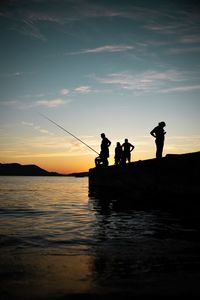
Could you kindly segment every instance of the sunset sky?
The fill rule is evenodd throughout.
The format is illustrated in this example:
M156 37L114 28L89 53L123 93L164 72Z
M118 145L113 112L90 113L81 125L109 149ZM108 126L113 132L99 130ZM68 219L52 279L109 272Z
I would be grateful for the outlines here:
M35 164L47 170L63 173L85 171L94 166L95 153L41 116L40 112L62 126L99 152L101 140L100 135L103 131L111 141L110 154L110 164L112 164L116 142L123 142L126 137L136 147L132 154L132 160L146 159L155 157L155 141L149 133L161 120L166 122L166 137L164 153L186 153L200 150L200 10L200 1L170 0L166 1L140 0L135 1L83 0L7 0L0 3L0 35L1 39L0 58L0 163L18 162L24 164Z

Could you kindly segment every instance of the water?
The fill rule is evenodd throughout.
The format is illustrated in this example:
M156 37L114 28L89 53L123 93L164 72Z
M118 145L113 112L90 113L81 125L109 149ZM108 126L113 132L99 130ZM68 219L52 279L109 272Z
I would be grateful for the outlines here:
M0 234L0 270L2 299L15 299L19 297L23 299L55 297L72 294L91 294L100 295L120 293L129 295L159 295L200 294L199 284L200 274L200 223L198 213L190 215L186 212L178 214L171 211L151 210L140 210L129 207L117 205L116 199L105 200L88 197L88 178L58 177L0 177L0 215L1 219Z
M60 254L74 246L74 254L79 253L79 246L86 245L92 241L91 234L92 223L94 220L94 213L88 208L87 183L87 179L80 179L57 177L1 177L1 197L0 201L1 227L0 231L3 243L2 245L6 247L10 246L12 250L22 249L29 252L31 247L38 248L42 251L50 253L55 252Z

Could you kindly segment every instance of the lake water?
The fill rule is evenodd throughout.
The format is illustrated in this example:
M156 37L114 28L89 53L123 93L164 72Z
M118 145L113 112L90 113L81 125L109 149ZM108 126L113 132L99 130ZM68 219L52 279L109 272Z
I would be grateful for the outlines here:
M66 295L92 295L104 297L114 295L126 294L126 296L155 295L161 296L165 295L200 294L200 223L198 213L190 214L186 211L178 214L171 211L151 210L135 210L129 207L116 205L116 199L104 200L88 196L88 178L58 177L2 177L0 179L0 215L1 219L0 234L0 274L1 280L0 287L1 299L37 299L56 298L60 299Z

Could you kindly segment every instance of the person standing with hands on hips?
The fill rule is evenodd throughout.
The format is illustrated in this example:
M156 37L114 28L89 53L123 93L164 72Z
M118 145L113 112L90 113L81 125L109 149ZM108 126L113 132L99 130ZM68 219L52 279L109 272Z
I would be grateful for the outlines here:
M165 133L164 128L166 125L164 121L158 123L158 127L157 125L150 133L155 139L156 147L156 158L158 159L162 158L162 154L164 145L165 136L166 132Z
M131 161L131 153L135 147L135 146L129 143L127 138L126 140L125 138L125 142L122 144L123 156L122 154L123 158L122 157L123 165L124 163L125 165L127 160L129 164Z

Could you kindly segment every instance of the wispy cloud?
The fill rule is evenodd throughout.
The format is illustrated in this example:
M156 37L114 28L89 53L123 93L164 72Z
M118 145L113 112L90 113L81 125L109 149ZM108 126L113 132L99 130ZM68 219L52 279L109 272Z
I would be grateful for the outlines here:
M5 157L9 156L20 157L52 157L86 155L91 154L91 150L90 150L84 145L78 141L73 138L65 136L62 137L52 133L45 129L42 129L41 127L34 124L33 126L29 126L36 132L30 136L24 137L14 137L12 141L6 139L2 142L4 150L6 149L5 153ZM92 144L90 144L89 137L84 139L84 141L89 144L93 147L96 147ZM13 142L16 146L12 149ZM3 155L3 148L1 152ZM8 151L11 149L12 153ZM37 134L40 132L42 134ZM81 140L83 138L80 136Z
M193 53L200 52L200 47L190 47L186 48L183 47L179 48L170 48L166 50L166 53L171 54L180 54L189 53Z
M192 152L199 151L200 147L200 136L198 135L193 135L193 134L188 136L187 135L177 136L168 136L167 138L168 142L165 147L166 151L171 151L172 149L174 153L190 153L192 148Z
M82 18L117 17L131 18L135 19L139 19L143 20L149 17L155 18L156 16L160 16L160 12L156 9L151 9L146 7L142 7L128 4L126 2L121 5L116 5L110 2L105 4L100 1L91 1L83 0L66 1L60 0L52 1L52 5L53 6L49 7L49 0L43 0L44 4L48 4L47 9L42 11L33 10L26 13L32 21L46 21L64 24L66 22L78 20ZM62 11L57 10L57 6L63 7Z
M35 123L24 121L21 122L22 125L30 127L39 132L43 134L54 135L54 134L45 129L44 129L39 126L34 124Z
M167 24L163 24L157 23L153 22L155 23L144 25L144 28L150 31L153 31L162 34L176 34L181 31L182 32L185 25L184 23L176 22L171 22Z
M44 42L48 40L46 38L45 36L40 30L31 20L27 19L23 19L20 23L17 23L17 24L13 26L13 30L14 30L24 35L30 36L36 39L40 40Z
M35 106L44 106L51 107L55 107L65 104L71 100L69 100L67 101L60 98L56 98L58 99L46 100L39 100L35 102Z
M103 46L94 48L86 49L81 50L81 51L69 53L72 55L79 54L98 53L105 53L103 52L109 53L118 52L122 52L134 49L135 47L131 45L105 45Z
M69 99L65 100L61 98L55 98L57 99L52 99L48 100L44 99L44 100L31 101L25 102L27 101L9 101L8 103L6 102L1 102L2 104L11 106L16 107L19 109L28 109L36 107L42 106L50 108L56 108L56 107L70 103L72 101Z
M198 34L194 34L196 35L191 35L183 36L180 41L183 43L189 44L194 43L199 43L200 41L200 35Z
M0 12L1 16L13 21L12 28L21 33L46 42L47 38L40 25L48 22L54 25L64 26L69 23L80 22L80 20L87 19L113 18L129 19L135 22L143 22L143 28L159 33L167 33L174 34L178 31L187 31L188 25L194 25L196 15L196 23L199 16L199 12L190 10L190 4L188 4L186 9L183 4L183 9L178 10L177 3L166 6L165 4L157 6L152 5L148 7L147 5L136 5L129 1L125 1L120 4L110 1L104 3L104 1L91 1L83 0L66 1L60 0L54 1L50 1L51 5L49 5L49 0L32 0L28 1L20 0L13 0L8 2L3 11ZM41 5L35 5L38 1ZM90 51L91 49L84 50L85 51ZM124 50L116 50L119 51L126 51Z
M9 107L10 105L10 107L15 106L17 106L21 104L22 103L18 100L9 100L5 101L0 101L0 105L7 106Z
M64 89L61 90L61 95L65 96L69 94L70 93L69 89L64 88Z
M34 74L31 72L20 72L16 71L18 72L8 73L2 73L1 72L0 77L5 78L20 77L20 76Z
M137 92L157 92L161 90L170 84L173 84L179 82L184 81L185 79L184 75L174 70L168 70L163 72L155 71L148 71L141 73L132 73L128 72L114 73L110 74L106 77L96 79L100 82L106 84L110 84L117 85L124 89L131 90Z
M5 18L9 19L10 25L10 29L16 31L21 34L32 37L32 38L40 40L44 42L47 41L47 37L42 31L40 27L41 23L49 22L58 24L62 25L67 21L63 13L57 12L50 9L47 1L43 1L45 6L42 9L34 5L33 0L29 2L29 6L25 0L24 7L22 1L18 2L17 0L14 1L8 1L8 6L5 5L4 12L0 15ZM20 9L18 8L20 4Z
M20 98L28 99L43 98L45 97L45 94L41 93L37 93L39 94L26 94Z
M140 6L135 5L129 2L124 1L121 5L119 4L115 5L115 3L109 2L111 3L106 3L106 5L102 2L97 2L78 1L79 5L77 7L76 15L83 18L83 17L87 17L93 18L98 17L98 18L102 17L117 18L125 18L134 20L139 21L143 21L149 19L153 19L162 17L166 14L165 11L161 12L157 8L153 8Z
M25 13L27 14L26 15L27 19L33 22L48 22L61 24L61 25L65 23L65 18L64 18L62 13L51 12L49 11L44 12L38 11L29 11Z
M91 92L91 88L88 86L80 86L76 88L75 87L74 91L79 93L82 94L86 94Z
M195 32L199 33L199 21L200 15L199 8L198 4L194 4L193 1L187 3L187 4L183 2L182 5L175 1L168 6L164 5L160 10L160 17L158 13L157 18L149 18L145 25L143 27L148 30L161 35L168 35L176 37L178 41L179 37L182 41L182 42L189 43L197 42L198 38L198 34L194 34ZM193 36L191 36L191 29L193 33Z
M170 88L164 89L161 91L162 93L177 92L187 92L196 90L200 90L200 85L188 85L186 86L178 86Z
M30 122L22 121L22 124L26 126L34 126L34 123Z

